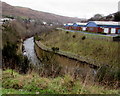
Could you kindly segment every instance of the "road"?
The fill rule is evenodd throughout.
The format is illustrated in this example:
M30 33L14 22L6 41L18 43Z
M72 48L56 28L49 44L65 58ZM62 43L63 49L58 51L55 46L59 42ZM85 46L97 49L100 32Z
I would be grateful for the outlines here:
M114 37L119 35L117 34L109 34L107 35L94 33L84 32L82 31L70 30L59 28L56 29L63 30L71 32L78 32L86 34L97 35L103 36L107 36Z

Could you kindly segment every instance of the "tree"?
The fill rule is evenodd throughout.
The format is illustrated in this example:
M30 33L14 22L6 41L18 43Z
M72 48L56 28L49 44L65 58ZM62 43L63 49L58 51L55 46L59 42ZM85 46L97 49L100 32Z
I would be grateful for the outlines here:
M102 19L103 17L103 15L101 14L95 14L91 19L90 17L89 21L98 21Z
M20 73L26 74L29 69L29 61L27 57L22 55L23 54L17 54L17 44L12 44L14 43L7 42L7 43L3 48L2 53L3 59L2 57L3 63L3 67L2 65L3 69L9 68L13 70L16 69L20 69L17 71L20 71Z
M95 14L94 17L96 19L101 19L103 16L100 14Z
M5 68L10 67L12 69L16 68L15 67L15 59L17 56L17 45L15 44L13 44L9 42L7 42L7 43L4 47L2 51L2 55L4 57L2 59L4 60L3 67L7 67Z
M119 12L115 13L114 17L114 21L120 21L120 10Z

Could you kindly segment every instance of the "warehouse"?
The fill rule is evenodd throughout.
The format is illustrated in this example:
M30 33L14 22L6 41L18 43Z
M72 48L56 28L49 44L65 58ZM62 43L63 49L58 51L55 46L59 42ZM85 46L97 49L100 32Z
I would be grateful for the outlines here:
M113 34L120 34L120 27L119 22L107 21L92 21L88 22L89 23L85 26L87 27L86 31L100 33Z
M120 34L120 22L108 21L90 21L87 23L69 23L65 25L65 28L69 30L72 30L85 31L98 33L113 34Z
M74 23L73 26L74 31L75 30L84 31L86 30L86 24L88 23Z

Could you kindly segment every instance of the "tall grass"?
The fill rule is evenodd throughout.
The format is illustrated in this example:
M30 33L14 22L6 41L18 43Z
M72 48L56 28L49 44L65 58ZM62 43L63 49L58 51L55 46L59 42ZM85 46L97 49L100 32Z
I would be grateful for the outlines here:
M105 37L101 36L89 35L81 33L75 32L69 32L69 35L67 32L63 31L53 31L52 33L51 31L48 35L46 34L39 36L42 38L41 42L47 46L52 47L50 48L55 47L56 47L63 51L68 52L74 53L80 56L86 57L86 58L100 62L101 62L101 64L117 67L119 66L119 61L120 57L118 57L119 51L118 49L119 47L120 42L114 42L112 41L112 37Z
M74 80L71 76L66 74L66 75L62 77L50 78L41 77L35 73L32 72L31 74L21 75L14 71L13 70L13 74L11 74L12 70L5 70L7 71L3 71L3 75L2 84L3 89L2 90L3 94L116 94L120 93L120 91L118 90L116 90L108 89L99 85L92 85L86 82L86 85L85 83L81 83L81 80Z
M77 54L79 56L81 56L89 59L90 60L94 60L94 62L99 62L94 64L97 64L100 68L97 70L95 78L95 82L97 81L101 83L101 84L108 85L111 87L118 88L120 87L120 80L119 76L120 72L120 65L119 61L120 57L119 55L120 51L119 50L119 46L120 42L116 42L112 41L112 37L97 36L93 35L89 35L75 32L57 31L53 31L48 34L44 34L38 37L41 38L41 42L47 46L53 48L60 48L58 49L67 52L69 52Z

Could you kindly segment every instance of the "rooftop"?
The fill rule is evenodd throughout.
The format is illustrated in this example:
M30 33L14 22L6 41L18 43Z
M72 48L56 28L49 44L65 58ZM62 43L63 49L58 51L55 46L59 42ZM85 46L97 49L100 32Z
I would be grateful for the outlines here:
M87 23L76 22L77 25L86 25Z
M120 22L108 21L91 21L89 22L94 22L98 25L120 25Z

